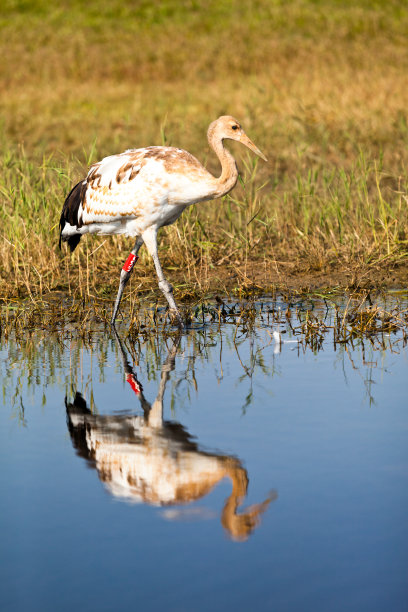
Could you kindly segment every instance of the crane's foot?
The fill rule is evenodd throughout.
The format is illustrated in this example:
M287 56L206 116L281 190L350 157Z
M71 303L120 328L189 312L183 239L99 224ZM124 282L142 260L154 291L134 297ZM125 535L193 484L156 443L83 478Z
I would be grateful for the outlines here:
M185 324L181 315L180 311L177 309L171 308L169 312L173 323L174 321L182 331L185 329Z
M115 327L115 323L119 309L120 297L119 300L117 300L114 306L114 307L111 320L110 319L110 324L114 329ZM122 290L123 292L123 287Z
M176 322L180 329L184 329L185 327L182 317L173 297L173 286L165 279L159 280L159 288L162 292L166 299L169 305L171 319Z

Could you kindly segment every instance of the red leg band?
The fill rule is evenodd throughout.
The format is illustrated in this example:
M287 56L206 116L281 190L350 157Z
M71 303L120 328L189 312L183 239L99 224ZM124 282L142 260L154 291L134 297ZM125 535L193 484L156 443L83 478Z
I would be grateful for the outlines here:
M141 387L136 380L133 374L127 374L126 377L127 382L129 383L132 389L137 395L140 394L141 390Z
M130 253L125 263L124 264L122 269L127 272L130 272L138 259L138 256L134 255L135 254Z

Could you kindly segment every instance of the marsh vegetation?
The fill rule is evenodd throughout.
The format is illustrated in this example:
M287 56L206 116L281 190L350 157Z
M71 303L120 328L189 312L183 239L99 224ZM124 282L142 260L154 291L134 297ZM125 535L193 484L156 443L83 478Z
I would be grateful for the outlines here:
M1 514L3 609L81 609L86 601L101 610L130 609L138 602L145 610L233 610L406 609L407 529L407 449L406 372L408 329L408 46L408 6L401 0L137 0L60 0L3 0L0 12L0 143L0 438L3 494ZM116 331L109 325L120 270L134 240L120 237L85 237L72 255L58 250L58 221L65 196L96 159L128 149L163 143L187 149L216 175L220 168L205 139L208 124L223 113L235 115L270 161L259 163L235 143L229 143L242 177L233 191L221 200L195 205L159 234L161 261L187 325L183 333L171 323L152 263L144 249L125 292Z
M132 239L105 237L86 239L71 257L57 251L58 220L63 200L73 183L83 177L89 164L107 154L152 144L170 144L188 149L216 174L218 164L205 139L208 123L223 112L235 115L271 161L263 166L232 144L243 179L224 200L198 205L185 212L179 222L161 232L160 257L180 299L196 301L214 294L294 288L339 287L345 289L403 286L407 279L407 210L408 124L407 51L408 13L405 2L376 2L294 1L284 4L266 1L177 2L101 3L63 2L57 6L38 0L29 3L7 0L0 18L3 87L0 100L2 151L0 157L0 297L4 299L27 297L34 303L57 291L88 301L111 298L117 289L117 276ZM157 284L152 263L144 250L129 287L131 299L144 294L152 298Z

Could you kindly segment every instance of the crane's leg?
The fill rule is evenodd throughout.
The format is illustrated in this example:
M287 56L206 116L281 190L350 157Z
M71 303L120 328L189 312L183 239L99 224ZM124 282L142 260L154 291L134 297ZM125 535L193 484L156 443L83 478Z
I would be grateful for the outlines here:
M185 327L180 313L173 296L173 286L165 279L158 255L157 240L157 230L154 228L150 228L144 232L142 236L148 251L154 262L159 282L158 283L159 288L164 295L169 305L171 313L175 315L178 324L181 329Z
M115 303L111 321L111 325L114 326L117 314L124 289L129 279L134 266L138 258L137 255L138 252L143 243L143 239L140 237L138 237L135 243L135 245L127 259L121 271L119 288Z

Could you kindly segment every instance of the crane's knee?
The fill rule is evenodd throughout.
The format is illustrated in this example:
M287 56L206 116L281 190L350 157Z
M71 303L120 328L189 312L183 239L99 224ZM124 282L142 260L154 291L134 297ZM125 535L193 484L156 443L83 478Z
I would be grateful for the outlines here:
M171 284L166 280L160 280L158 284L160 290L165 294L173 293L173 288Z

